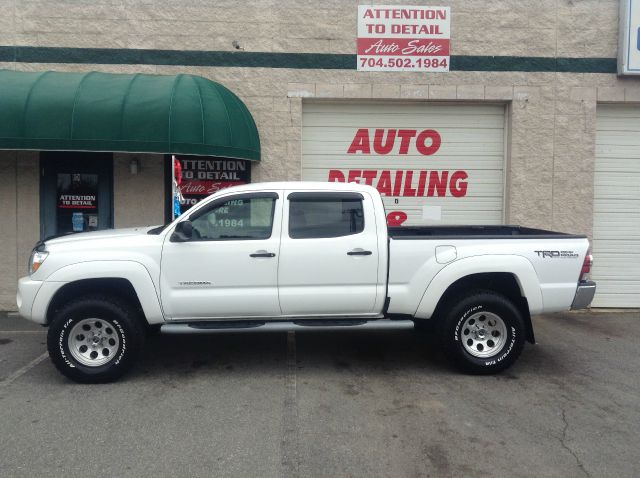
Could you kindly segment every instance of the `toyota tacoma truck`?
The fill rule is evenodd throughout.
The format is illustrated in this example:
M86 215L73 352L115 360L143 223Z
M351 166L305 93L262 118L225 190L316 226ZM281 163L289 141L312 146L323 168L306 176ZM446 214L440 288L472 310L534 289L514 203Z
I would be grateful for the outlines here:
M587 279L592 259L586 237L515 226L435 226L388 228L382 198L374 187L352 183L287 182L244 185L221 190L201 202L168 225L73 234L41 241L31 253L28 276L20 279L17 303L21 316L48 327L48 351L53 362L62 374L78 382L114 381L133 366L149 331L189 333L242 330L331 327L344 330L366 324L401 322L436 333L446 354L465 371L482 374L501 372L515 362L526 341L534 343L532 315L588 307L595 292L595 284Z

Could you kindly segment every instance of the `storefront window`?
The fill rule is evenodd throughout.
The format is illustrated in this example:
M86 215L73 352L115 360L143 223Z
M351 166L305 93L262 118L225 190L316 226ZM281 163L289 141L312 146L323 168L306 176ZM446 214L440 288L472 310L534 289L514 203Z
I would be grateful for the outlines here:
M251 173L250 161L217 157L183 156L176 155L176 159L181 163L181 178L176 178L184 200L181 206L181 213L183 213L205 198L221 189L250 183Z

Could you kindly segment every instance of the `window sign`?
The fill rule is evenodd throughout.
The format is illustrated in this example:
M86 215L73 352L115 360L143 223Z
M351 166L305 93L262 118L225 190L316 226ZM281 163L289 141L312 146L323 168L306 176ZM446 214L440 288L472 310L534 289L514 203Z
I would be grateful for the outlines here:
M362 71L412 71L449 72L450 55L450 7L381 5L358 5L357 45L357 70Z
M80 232L98 229L98 174L72 173L57 173L57 233Z
M640 75L640 0L622 0L620 3L620 14L618 72L619 75Z
M250 180L250 161L235 159L187 156L176 156L182 167L182 177L180 183L180 188L184 201L181 208L183 213L201 200L221 189L233 186L248 184Z

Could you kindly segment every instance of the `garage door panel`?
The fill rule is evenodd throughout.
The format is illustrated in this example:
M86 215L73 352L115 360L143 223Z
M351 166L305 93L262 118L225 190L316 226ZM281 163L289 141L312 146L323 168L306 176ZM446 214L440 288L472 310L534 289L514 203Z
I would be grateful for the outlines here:
M613 238L628 237L628 233L640 233L640 214L634 211L614 212L611 210L606 210L599 212L594 213L594 231L598 230L598 239L601 234L611 233ZM618 234L619 230L624 230L626 234Z
M600 292L607 294L617 295L626 294L630 294L637 293L640 282L638 281L634 281L615 280L602 284L598 284L599 293Z
M316 113L312 116L321 115L335 116L337 114L342 115L355 115L359 114L380 115L381 111L386 115L399 115L403 116L419 114L427 116L456 116L463 115L486 116L497 116L502 118L504 113L504 107L499 104L492 105L484 104L480 110L477 105L444 103L410 102L358 102L325 101L321 102L304 102L305 113Z
M371 155L346 158L342 155L305 154L303 157L303 167L312 168L321 160L326 168L337 169L354 169L381 168L388 164L389 160L384 158L375 157ZM410 169L438 169L445 163L447 168L452 169L471 169L477 166L477 162L467 156L442 156L437 159L431 159L416 155L408 156L408 155L401 158L403 168ZM497 155L486 155L486 168L501 171L504 163L504 157Z
M594 214L609 214L613 213L630 214L637 213L640 209L640 199L637 200L633 199L623 199L607 198L599 196L597 201L594 205ZM603 216L601 219L606 220L607 218ZM620 218L616 218L616 220L620 220Z
M469 181L465 197L490 196L502 197L503 182L501 171L485 170L467 170ZM326 181L327 177L326 169L307 169L305 173L304 180L313 181ZM387 168L393 181L398 170ZM414 172L412 185L415 188L418 182L417 172ZM465 198L460 198L447 196L452 202L459 201ZM349 171L344 168L343 173L347 176ZM403 178L401 189L404 189L405 179ZM374 181L374 185L379 177L379 175ZM409 198L402 197L403 201ZM441 171L435 170L436 172L441 173ZM428 186L424 189L428 190Z
M618 121L625 118L640 118L640 112L637 108L629 107L624 107L616 105L599 105L598 117L599 121L604 122L608 120Z
M436 201L440 204L447 207L448 210L461 212L473 210L477 211L488 210L499 210L502 206L502 197L496 196L477 197L477 196L467 203L464 201L457 201L451 198L441 197L428 198L426 201L422 198L403 198L399 199L404 209L416 210L421 209L424 204L430 204L430 202Z
M619 253L620 250L624 250L633 251L637 244L636 241L637 239L629 238L624 240L602 240L600 239L592 241L592 246L598 250L599 255L598 257L602 254L610 253L614 254Z
M352 180L371 184L380 191L391 221L400 221L392 225L422 225L432 223L463 224L499 224L503 222L504 182L504 105L470 105L417 102L413 103L363 102L346 102L303 102L302 175L303 180L328 181L330 171L334 180ZM389 130L410 129L417 131L404 154L400 154L401 137L396 136L393 148L385 154L376 153L373 143L376 129L383 129L382 144L388 143ZM441 140L439 147L427 154L416 145L416 137L426 129L436 130ZM365 129L366 133L356 138L357 131ZM351 143L359 146L349 153ZM432 146L431 140L427 140L425 146Z
M632 280L637 277L640 277L640 254L625 254L607 253L599 252L597 257L598 261L597 263L594 262L593 270L594 274L604 277L615 279L619 279Z
M640 300L637 299L638 295L631 292L630 291L621 293L607 293L607 292L598 290L597 295L597 301L594 301L593 306L597 307L612 308L636 308L640 307ZM636 291L638 286L636 285Z
M400 114L394 115L386 114L382 117L374 113L370 114L360 114L356 113L339 116L331 115L313 115L305 109L305 113L309 115L303 120L302 125L307 128L312 127L327 127L327 118L331 118L331 127L362 128L363 121L367 121L367 128L406 128L410 129L415 128L428 129L430 124L437 125L441 128L469 128L479 124L488 129L501 129L503 125L503 116L471 115L460 117L461 113L449 115L419 114Z
M596 157L594 180L594 207L593 244L594 264L591 275L598 284L596 296L592 305L602 307L640 307L640 108L616 105L599 105L597 112Z
M440 127L436 130L445 143L440 147L445 149L451 144L461 143L466 144L476 142L483 144L491 142L501 144L503 143L503 129L476 128L471 131L465 130L465 128L452 128ZM319 139L323 141L350 145L360 127L331 128L321 127L306 127L305 141L312 142ZM391 129L399 130L396 122L381 128L384 132L381 138L382 145L393 139L397 150L403 138L396 133L387 133ZM418 124L409 128L418 132L427 129L424 124ZM375 137L375 127L369 126L369 135L372 141ZM362 125L362 121L357 124ZM347 149L343 147L343 152Z
M467 157L481 155L499 155L503 156L503 151L504 147L502 142L488 142L480 144L472 143L448 143L445 148L441 148L438 152L442 151L442 155L438 154L438 157L466 155ZM340 143L326 140L321 138L315 141L302 141L302 154L316 154L339 155L346 156L347 151L350 141L346 143ZM393 151L385 156L393 156L399 159L406 157L421 157L426 160L430 160L434 156L427 156L416 154L398 154L398 145ZM359 152L351 157L365 159L368 155ZM318 143L323 141L326 141L326 148ZM385 160L384 156L377 155L380 159ZM375 153L372 147L370 152Z
M597 201L605 201L609 198L616 199L621 199L633 201L640 198L640 192L639 194L640 185L634 177L634 173L596 173L594 176L594 196Z

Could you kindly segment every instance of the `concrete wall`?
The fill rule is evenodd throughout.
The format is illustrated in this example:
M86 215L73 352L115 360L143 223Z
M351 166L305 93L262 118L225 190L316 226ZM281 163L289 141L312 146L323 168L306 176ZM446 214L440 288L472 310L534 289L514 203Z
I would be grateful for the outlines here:
M0 43L21 45L153 49L234 50L233 41L246 51L331 53L353 53L355 48L356 5L366 1L326 0L319 2L308 0L255 0L248 2L237 0L81 0L71 1L29 0L0 0L3 11L11 13L0 18ZM432 4L452 7L452 55L503 55L585 57L616 57L618 0L442 0ZM377 4L426 4L415 0L387 0Z
M164 182L163 155L143 154L129 154L115 153L114 158L114 226L118 228L160 224L164 224ZM134 175L130 173L129 165L132 159L137 159L139 163L139 172Z
M0 151L0 203L1 207L0 222L0 277L0 310L11 310L15 308L16 281L18 277L26 275L28 258L31 250L40 237L39 178L39 161L37 153L31 152Z
M252 169L252 181L299 179L301 166L301 121L304 98L321 98L359 100L502 102L508 103L507 222L591 235L596 109L598 102L640 103L640 78L618 78L615 74L460 71L445 73L369 73L346 69L248 68L5 62L0 68L31 70L138 72L166 74L189 73L208 77L229 87L244 100L257 122L262 144L262 161ZM44 0L0 0L0 10L9 13L0 17L0 41L2 45L121 48L263 52L355 53L357 1L260 0L252 2L224 1L81 0L55 3ZM617 57L618 0L444 0L436 4L452 6L451 55L509 55L529 57ZM14 279L10 277L26 260L18 250L18 242L35 242L38 214L29 214L23 226L12 227L20 210L37 207L37 180L26 163L4 153L0 157L5 168L0 173L0 200L9 206L0 221L0 248L9 251L9 260L0 264L0 309L13 306ZM124 226L162 221L162 170L159 157L143 156L140 176L128 174L128 156L115 156L115 225ZM423 2L400 0L379 3L418 4ZM29 206L17 205L17 193ZM15 178L23 178L17 191Z

